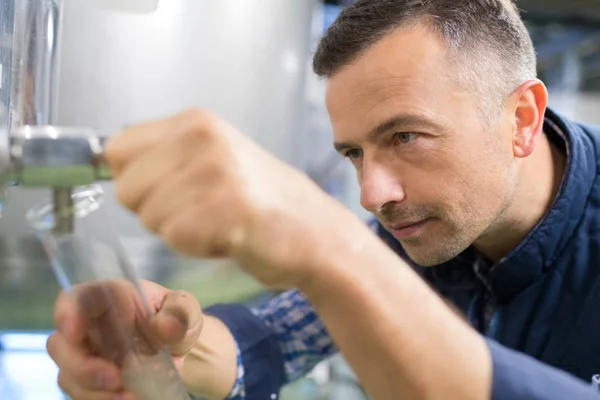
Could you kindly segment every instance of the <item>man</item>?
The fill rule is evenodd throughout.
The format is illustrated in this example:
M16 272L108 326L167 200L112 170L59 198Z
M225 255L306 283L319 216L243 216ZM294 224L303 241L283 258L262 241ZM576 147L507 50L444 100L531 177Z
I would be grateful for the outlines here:
M361 204L378 217L374 229L389 247L369 237L355 219L317 191L305 179L268 156L216 118L199 113L133 128L111 142L106 156L116 173L120 200L176 249L196 256L231 256L241 261L245 269L269 286L300 289L287 292L254 311L239 305L218 305L207 310L201 327L197 305L184 306L176 293L145 283L156 299L157 329L172 350L191 393L208 398L272 399L282 385L306 373L319 361L340 349L374 399L490 399L515 399L594 398L589 386L543 363L562 369L588 382L600 370L598 322L595 309L600 258L594 234L600 225L600 186L597 176L600 129L570 122L547 109L547 91L537 78L533 45L514 5L508 0L359 0L341 14L323 39L314 60L315 73L328 79L327 104L333 126L336 148L354 164L361 187ZM116 368L91 355L74 301L62 296L57 305L58 332L49 340L48 350L61 369L60 384L73 399L111 398L123 390ZM452 303L487 340L483 341L433 295L424 282ZM414 268L404 268L402 258Z

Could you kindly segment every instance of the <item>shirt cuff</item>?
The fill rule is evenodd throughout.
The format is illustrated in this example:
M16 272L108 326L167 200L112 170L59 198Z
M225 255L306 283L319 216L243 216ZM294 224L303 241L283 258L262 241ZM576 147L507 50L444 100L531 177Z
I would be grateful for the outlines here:
M507 348L493 341L488 339L487 343L491 353L493 366L492 400L545 400L560 399L599 400L598 393L594 391L590 385L561 370L548 366L529 356Z
M246 400L244 378L245 372L243 364L242 356L241 351L238 344L236 340L234 340L236 348L237 369L237 373L236 380L232 389L226 400Z
M278 398L280 390L285 382L284 362L276 332L264 323L262 319L253 314L249 308L239 304L219 304L206 309L205 313L221 320L228 328L232 334L238 347L238 378L231 394L233 396L230 400L274 400Z

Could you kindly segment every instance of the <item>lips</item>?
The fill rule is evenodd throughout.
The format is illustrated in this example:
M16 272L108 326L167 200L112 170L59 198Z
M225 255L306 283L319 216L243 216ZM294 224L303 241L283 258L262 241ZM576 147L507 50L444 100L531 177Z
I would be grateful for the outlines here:
M420 220L418 221L401 223L393 225L390 225L392 231L393 230L401 230L423 222L425 220Z
M395 238L399 240L403 240L415 237L421 234L423 230L429 219L419 220L421 221L409 222L405 222L389 226L388 230Z

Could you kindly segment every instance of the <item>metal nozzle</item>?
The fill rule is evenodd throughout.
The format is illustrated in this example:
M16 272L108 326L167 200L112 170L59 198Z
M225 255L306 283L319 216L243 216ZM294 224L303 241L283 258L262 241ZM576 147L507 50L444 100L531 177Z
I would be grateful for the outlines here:
M54 223L53 232L56 234L66 234L74 231L74 224L72 188L54 188L53 191L54 215Z
M50 187L53 191L55 233L68 233L74 230L72 195L74 188L91 184L97 181L111 179L111 172L104 162L102 156L104 140L92 130L81 128L73 128L49 126L25 126L14 131L11 136L10 154L11 158L11 170L9 174L9 181L20 186L37 187Z

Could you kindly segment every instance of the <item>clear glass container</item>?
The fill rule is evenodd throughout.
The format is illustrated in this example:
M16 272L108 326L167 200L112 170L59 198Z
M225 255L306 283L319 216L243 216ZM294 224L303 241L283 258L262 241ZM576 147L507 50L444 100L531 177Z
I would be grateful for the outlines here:
M112 228L110 218L102 207L103 191L99 184L77 188L72 194L72 206L61 213L68 212L73 217L72 230L55 229L55 217L54 202L50 200L40 203L27 213L27 220L39 235L61 287L75 298L83 317L89 340L95 353L121 367L126 388L137 395L138 400L190 400L189 396L166 348L161 345L150 328L152 313L119 239Z

